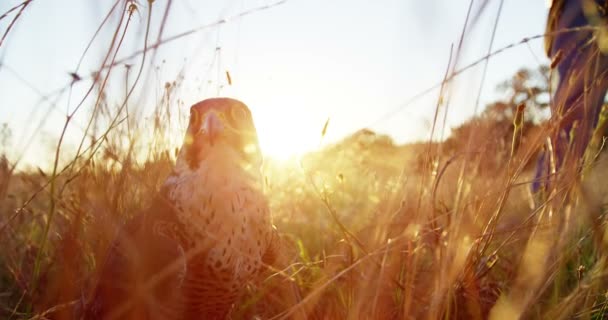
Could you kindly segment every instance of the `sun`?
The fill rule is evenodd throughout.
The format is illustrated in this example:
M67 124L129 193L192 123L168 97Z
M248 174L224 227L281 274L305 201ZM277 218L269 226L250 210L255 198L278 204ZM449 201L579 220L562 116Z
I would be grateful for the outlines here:
M261 112L257 110L254 114L260 147L264 156L277 160L286 160L306 154L319 148L320 140L318 129L311 126L305 121L298 121L295 119L287 117L277 118L276 114L269 112Z

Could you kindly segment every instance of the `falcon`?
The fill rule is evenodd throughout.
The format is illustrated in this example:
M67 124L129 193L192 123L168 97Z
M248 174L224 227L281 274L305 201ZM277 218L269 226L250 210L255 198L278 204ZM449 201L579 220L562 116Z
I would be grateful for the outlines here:
M84 311L84 319L225 319L234 303L248 283L256 280L275 255L273 241L276 234L263 191L263 181L261 171L262 157L251 112L243 102L229 98L206 99L192 106L188 128L174 168L149 208L138 214L123 226L112 243L99 273L98 280Z

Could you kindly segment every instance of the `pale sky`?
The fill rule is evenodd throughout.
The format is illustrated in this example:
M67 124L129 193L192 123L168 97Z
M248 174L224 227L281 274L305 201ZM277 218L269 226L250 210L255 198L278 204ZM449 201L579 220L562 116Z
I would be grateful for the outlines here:
M437 90L404 107L409 98L441 81L447 65L451 44L456 48L470 0L288 0L284 4L212 27L164 45L156 54L154 65L159 67L156 72L144 73L145 81L133 100L148 108L156 103L163 84L175 80L180 70L184 69L183 84L177 94L183 105L171 106L186 115L191 104L218 94L217 77L223 86L219 94L240 99L252 108L263 150L272 155L306 151L318 146L323 123L330 118L326 141L331 142L365 126L390 135L399 143L427 139L437 98ZM86 80L76 85L69 105L66 93L59 98L56 109L47 113L51 101L39 103L41 93L45 95L67 85L84 49L114 1L74 0L33 0L0 49L0 123L8 122L14 133L9 153L14 156L25 152L24 164L36 164L47 160L64 122L66 109L73 110L91 81ZM174 0L165 27L163 38L226 18L233 17L249 9L277 2L269 0ZM547 10L544 0L505 0L493 47L498 48L544 32ZM542 40L535 40L497 55L490 60L482 93L482 105L499 97L495 86L522 67L534 67L547 62L542 47ZM483 66L482 64L457 78L452 91L448 126L456 126L473 114ZM463 66L486 55L500 0L491 0L474 28L468 31L459 65ZM119 19L116 13L104 28L80 67L79 74L85 77L98 68ZM142 47L148 8L148 1L138 0L139 7L117 57L125 57ZM111 103L119 104L124 97L124 67L115 68L109 86ZM153 4L150 40L156 40L167 0L156 0ZM83 132L76 123L68 131L67 143L78 142ZM83 122L94 102L94 95L86 100L76 119ZM0 13L22 1L4 0L0 2ZM0 31L4 32L13 15L0 20ZM233 84L228 86L224 71L229 71ZM141 55L130 61L137 68ZM393 110L398 110L389 117L382 117Z

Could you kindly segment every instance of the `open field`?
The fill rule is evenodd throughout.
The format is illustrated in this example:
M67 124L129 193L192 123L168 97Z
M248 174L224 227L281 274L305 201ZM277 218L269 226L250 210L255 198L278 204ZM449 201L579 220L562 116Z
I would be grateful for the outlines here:
M430 139L408 144L397 144L391 137L363 128L334 143L319 143L321 148L283 159L266 157L262 169L265 193L269 201L274 224L279 232L277 260L262 273L261 281L244 283L245 292L229 312L232 319L608 319L608 243L605 212L608 201L608 160L604 149L605 131L597 133L582 171L573 165L554 175L551 186L538 195L530 191L536 159L555 130L553 119L546 116L552 71L547 66L520 70L502 85L504 96L450 131L440 111L449 108L447 86L462 70L451 66L439 86ZM109 20L117 26L99 72L89 76L73 73L70 83L57 94L75 91L73 100L83 99L55 123L61 135L45 137L46 143L33 142L38 158L34 165L18 167L23 146L16 146L8 123L0 128L0 319L77 319L97 280L97 271L120 227L137 213L147 208L174 166L187 122L187 107L179 97L188 85L181 71L174 79L161 80L146 71L161 69L144 59L154 60L154 50L166 44L160 40L153 48L145 20L148 2L118 1L124 11L108 12ZM139 13L141 20L136 39L146 41L146 49L133 55L134 66L114 59L129 26L122 23ZM0 18L0 22L17 21L32 1L25 1ZM323 141L334 123L329 119L313 139ZM218 69L224 82L233 85L230 72ZM243 12L238 18L269 9L263 6ZM208 29L227 22L222 20L204 27ZM481 66L491 55L472 64ZM145 84L155 93L146 95ZM90 81L89 90L79 90ZM40 100L48 103L54 95Z
M396 146L386 138L363 130L345 141L304 157L300 161L266 162L267 189L275 224L282 234L281 274L269 270L263 283L251 284L250 293L235 306L233 317L334 319L351 318L399 319L404 318L443 318L482 319L492 315L501 319L522 313L527 317L604 318L605 258L601 206L576 207L568 203L534 208L528 190L530 171L516 158L492 158L477 156L463 159L453 156L438 157L430 163L424 157L441 144ZM98 262L118 226L134 213L145 207L148 200L170 170L172 158L160 155L142 165L125 165L124 154L79 163L71 175L60 176L56 181L54 216L42 252L40 248L48 224L51 200L48 189L41 189L49 177L42 172L18 173L3 179L2 207L2 317L27 318L34 313L24 313L30 306L38 313L69 316L87 294ZM40 273L34 272L38 255L40 259Z

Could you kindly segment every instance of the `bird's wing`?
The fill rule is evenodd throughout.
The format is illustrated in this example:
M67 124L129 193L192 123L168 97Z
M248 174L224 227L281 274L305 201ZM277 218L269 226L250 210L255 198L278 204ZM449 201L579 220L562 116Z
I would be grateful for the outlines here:
M162 231L171 228L172 221L163 219L163 215L158 212L169 208L158 207L156 202L149 210L141 213L128 222L121 230L111 245L105 260L101 268L97 285L85 311L85 319L148 319L165 314L169 314L173 317L179 314L180 288L186 269L185 257L183 249L179 243L166 236Z
M278 257L281 252L280 236L276 227L272 225L272 229L269 243L267 248L262 257L262 261L265 265L270 266L274 264Z

